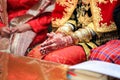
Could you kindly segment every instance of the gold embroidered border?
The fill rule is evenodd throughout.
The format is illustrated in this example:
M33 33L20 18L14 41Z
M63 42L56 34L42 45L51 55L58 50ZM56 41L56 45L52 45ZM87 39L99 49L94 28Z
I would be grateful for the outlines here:
M63 12L63 16L64 15L61 19L52 19L52 26L55 27L59 27L63 25L64 25L64 24L71 16L73 12L76 7L78 0L56 0L57 4L60 4L62 6L68 6L65 8L65 12Z
M101 24L99 24L101 20L103 20L101 13L101 9L98 7L97 3L101 4L99 3L105 3L105 4L109 1L107 0L108 1L104 0L91 0L90 5L91 3L91 10L93 19L94 27L95 31L100 32L106 32L113 31L117 29L115 23L111 21L110 23L111 23L108 28L107 23ZM114 0L110 0L111 4ZM100 27L100 25L101 25L101 26Z

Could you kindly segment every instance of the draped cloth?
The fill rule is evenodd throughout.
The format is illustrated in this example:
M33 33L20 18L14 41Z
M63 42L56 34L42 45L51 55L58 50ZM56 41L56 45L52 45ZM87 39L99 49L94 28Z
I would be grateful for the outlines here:
M10 22L9 24L7 20L6 21L6 16L0 17L5 21L3 22L7 24L6 25L10 24L9 27L13 27L18 26L25 23L34 18L38 16L43 13L48 12L52 12L53 8L54 9L53 5L54 5L55 0L39 0L39 2L27 11L24 15L13 18ZM3 52L7 52L16 54L21 55L23 56L25 53L30 44L33 40L36 35L36 33L31 30L28 31L20 33L11 34L10 38L8 38L9 43L4 50L0 50ZM0 4L4 3L2 4L6 5L5 7L7 7L7 6L5 1L4 0L0 2L2 3ZM6 12L2 14L7 14L7 12ZM5 44L4 42L3 44Z
M66 65L64 65L56 63L40 60L35 59L23 56L16 56L12 54L2 53L0 53L0 80L54 80L52 79L57 80L67 80L67 76L66 76L68 68L68 66Z

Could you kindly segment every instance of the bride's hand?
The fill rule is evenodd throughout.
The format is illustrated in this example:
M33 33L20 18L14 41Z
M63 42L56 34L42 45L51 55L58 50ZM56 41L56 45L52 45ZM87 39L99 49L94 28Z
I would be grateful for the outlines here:
M52 51L57 49L64 48L65 47L73 44L73 40L72 40L71 36L64 36L64 35L60 33L55 33L57 34L54 33L50 33L52 34L48 34L48 39L41 44L41 50L40 48L41 53L46 54L44 53L48 53Z

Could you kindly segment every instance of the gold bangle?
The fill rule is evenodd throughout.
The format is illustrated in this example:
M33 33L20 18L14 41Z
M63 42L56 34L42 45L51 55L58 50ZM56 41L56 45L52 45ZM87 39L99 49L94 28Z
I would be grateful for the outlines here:
M72 38L74 42L74 44L78 44L79 43L79 39L76 35L76 34L72 32L70 35Z
M92 39L92 35L90 29L89 28L85 28L83 29L79 29L73 33L71 33L72 38L73 37L75 44L77 44L79 42L88 42Z
M91 37L95 36L96 34L93 30L93 29L89 27L84 27L91 33Z
M74 34L79 38L79 42L88 42L92 39L91 32L84 28L85 29L78 29L77 32L76 30Z
M82 39L87 42L88 42L92 39L91 34L87 29L81 29L79 30L83 36Z
M72 33L73 28L70 26L73 26L68 23L65 24L65 25L59 28L58 28L56 32L60 32L65 34L68 35L71 31Z
M74 32L74 33L78 38L80 43L81 42L83 41L83 36L81 32L77 30L77 31Z

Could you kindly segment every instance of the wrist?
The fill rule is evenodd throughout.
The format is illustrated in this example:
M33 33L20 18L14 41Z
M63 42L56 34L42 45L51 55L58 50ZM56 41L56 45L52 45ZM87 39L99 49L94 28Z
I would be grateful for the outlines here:
M73 44L78 44L79 43L79 39L77 35L76 35L73 31L70 35L73 41Z
M24 24L23 28L24 26L25 28L25 30L31 30L33 28L29 25L31 24L26 24L28 23Z
M66 43L67 46L75 44L74 43L74 42L73 38L69 35L65 37L66 41L65 39Z
M16 26L18 32L22 32L26 31L31 30L31 28L29 24L21 24L23 25Z
M56 32L56 34L60 36L61 37L63 37L67 35L61 32Z

